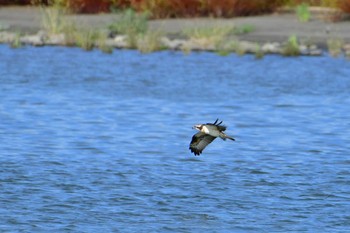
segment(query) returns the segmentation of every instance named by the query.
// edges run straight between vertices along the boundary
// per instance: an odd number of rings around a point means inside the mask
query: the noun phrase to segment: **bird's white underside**
[[[213,125],[207,125],[203,126],[201,131],[204,133],[208,134],[215,137],[220,137],[220,132],[221,131],[217,130],[217,127]]]

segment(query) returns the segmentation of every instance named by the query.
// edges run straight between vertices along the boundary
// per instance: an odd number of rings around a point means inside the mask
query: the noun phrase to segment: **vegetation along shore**
[[[212,51],[222,55],[233,53],[241,54],[252,53],[258,58],[262,57],[266,54],[281,54],[286,56],[307,55],[315,56],[325,54],[350,57],[350,22],[347,17],[350,10],[350,0],[342,0],[330,1],[325,0],[293,1],[279,0],[271,1],[253,0],[249,1],[239,0],[215,1],[201,1],[197,0],[169,1],[95,1],[73,0],[38,1],[8,1],[0,0],[0,43],[7,43],[16,48],[25,45],[42,46],[47,45],[70,46],[78,46],[86,50],[98,48],[107,53],[111,53],[116,48],[136,49],[145,53],[167,49],[174,50],[180,50],[186,53],[193,51]],[[17,3],[17,5],[8,5],[8,2]]]

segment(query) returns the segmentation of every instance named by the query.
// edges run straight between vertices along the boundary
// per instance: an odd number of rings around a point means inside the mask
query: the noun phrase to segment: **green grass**
[[[216,26],[212,27],[206,27],[192,28],[186,29],[182,31],[184,35],[189,36],[187,37],[197,39],[208,38],[222,38],[233,32],[233,27],[229,26]]]
[[[112,34],[119,34],[126,35],[128,39],[128,43],[130,47],[135,48],[137,45],[137,38],[140,34],[144,34],[147,32],[148,28],[148,22],[149,14],[147,13],[142,13],[140,14],[131,9],[128,9],[117,15],[120,16],[116,18],[113,23],[109,25],[109,29]]]
[[[245,24],[240,26],[234,27],[233,33],[234,31],[234,34],[238,35],[245,34],[252,32],[255,30],[255,26],[250,24]]]
[[[226,40],[228,41],[223,41],[217,45],[216,52],[218,55],[222,56],[226,56],[236,51],[237,47],[237,41],[235,40]]]
[[[232,52],[236,52],[238,54],[243,54],[247,53],[243,49],[239,47],[239,43],[235,40],[234,40],[229,36],[249,33],[255,30],[255,26],[248,24],[236,27],[232,26],[222,26],[218,25],[218,26],[207,27],[191,28],[183,30],[182,33],[189,38],[189,40],[193,42],[203,48],[214,48],[218,54],[223,56],[227,55]]]
[[[81,29],[78,31],[76,31],[75,38],[76,45],[81,48],[88,51],[93,49],[95,46],[95,41],[96,41],[98,37],[98,33],[96,30],[92,29],[88,29],[84,28],[85,29]]]
[[[140,35],[137,40],[137,49],[143,53],[148,53],[161,50],[163,49],[163,47],[160,40],[163,34],[159,31],[148,31],[145,33]]]
[[[42,28],[49,34],[57,35],[58,34],[64,34],[65,40],[65,45],[70,46],[76,46],[80,47],[85,50],[92,50],[95,46],[100,36],[100,34],[97,30],[88,28],[88,26],[82,25],[77,26],[77,22],[71,19],[70,20],[66,18],[67,11],[63,4],[64,4],[63,0],[53,0],[51,7],[44,6],[41,8]],[[98,42],[102,46],[102,42]]]
[[[108,37],[106,32],[97,29],[89,28],[85,26],[79,29],[69,29],[65,34],[66,38],[66,42],[68,45],[77,46],[87,51],[89,51],[95,48],[96,47],[100,49],[102,51],[106,53],[112,53],[114,49],[110,46],[106,44],[107,39]]]
[[[78,30],[75,22],[73,21],[72,20],[70,24],[65,24],[62,30],[63,35],[64,33],[65,41],[65,45],[68,46],[75,46],[76,44],[76,34]]]
[[[206,48],[214,47],[216,48],[226,39],[229,34],[233,33],[233,27],[227,26],[218,26],[214,27],[207,27],[191,28],[183,30],[182,33],[189,38],[189,40],[196,44],[197,44],[201,47]]]
[[[334,57],[335,57],[339,56],[342,52],[342,48],[344,45],[344,43],[343,39],[337,38],[332,38],[327,40],[327,45],[329,53]]]
[[[57,34],[62,33],[62,32],[64,28],[67,23],[64,19],[64,14],[66,13],[64,9],[59,7],[42,7],[41,10],[41,20],[42,28],[47,32],[50,34]]]
[[[310,21],[310,19],[311,15],[309,10],[309,6],[308,4],[304,2],[305,3],[300,4],[297,6],[296,7],[296,13],[297,17],[300,22],[306,22]]]
[[[283,48],[282,53],[282,55],[287,56],[296,56],[300,55],[300,50],[297,36],[295,35],[293,35],[289,37],[286,43]]]
[[[262,59],[264,56],[265,55],[260,45],[257,43],[256,46],[255,58],[258,59]]]
[[[13,41],[11,41],[10,46],[12,48],[18,48],[22,47],[22,44],[20,40],[21,36],[21,33],[20,32],[16,32],[15,37]]]
[[[104,31],[98,31],[97,33],[97,37],[95,43],[95,44],[102,52],[110,54],[113,53],[113,47],[110,45],[109,45],[106,43],[108,38],[108,32]]]

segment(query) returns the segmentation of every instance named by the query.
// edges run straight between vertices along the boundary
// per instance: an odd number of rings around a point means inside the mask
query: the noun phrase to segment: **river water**
[[[51,47],[11,49],[3,45],[0,50],[0,232],[350,232],[350,62],[342,58],[316,57],[285,58],[271,55],[257,61],[253,56],[230,55],[223,57],[210,53],[159,52],[145,55],[135,51],[119,50],[110,55],[96,51],[86,52],[76,48]],[[235,142],[217,139],[205,149],[202,155],[197,157],[190,153],[188,146],[194,131],[191,126],[200,123],[213,122],[217,117],[228,126],[226,133],[235,137]]]

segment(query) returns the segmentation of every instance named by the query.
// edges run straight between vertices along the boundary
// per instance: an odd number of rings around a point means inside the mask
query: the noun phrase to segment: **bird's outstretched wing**
[[[200,132],[196,133],[198,134],[193,135],[189,148],[195,155],[200,155],[206,146],[212,142],[216,137],[211,136],[211,135]]]

